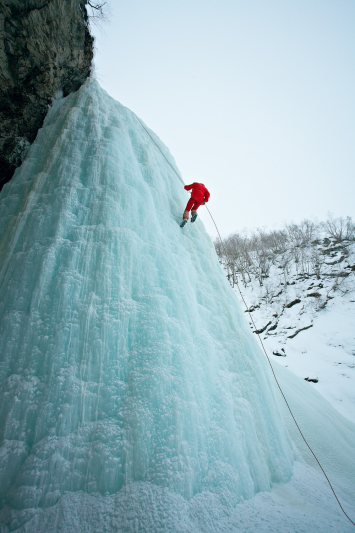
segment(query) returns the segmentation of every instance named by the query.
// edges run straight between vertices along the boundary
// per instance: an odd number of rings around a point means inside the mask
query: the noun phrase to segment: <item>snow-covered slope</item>
[[[266,361],[217,260],[213,246],[200,221],[181,230],[179,224],[186,197],[180,182],[133,114],[111,98],[91,79],[77,93],[55,102],[25,162],[1,193],[0,354],[1,487],[2,507],[0,518],[3,532],[17,531],[21,533],[179,532],[259,531],[331,531],[352,531],[337,507],[329,490],[296,448],[282,419],[280,399]],[[335,444],[347,454],[355,434],[353,425],[345,420],[334,422],[330,405],[320,399],[320,433],[338,430]],[[347,472],[334,481],[348,511],[352,510],[354,459],[347,456]],[[343,466],[345,455],[335,459],[321,443],[315,442],[331,473]],[[286,389],[294,387],[289,373],[280,378]],[[154,136],[164,154],[174,163],[166,147]],[[307,417],[303,405],[297,406],[300,419]],[[311,403],[313,390],[306,389]],[[255,512],[263,516],[255,522]]]
[[[315,388],[343,415],[355,423],[355,246],[354,242],[333,243],[328,241],[327,245],[321,244],[316,245],[318,253],[326,254],[323,268],[317,278],[316,274],[299,275],[296,270],[296,265],[291,263],[286,281],[277,263],[271,266],[268,277],[264,280],[263,287],[254,277],[245,287],[240,279],[239,284],[251,312],[258,331],[263,330],[261,336],[271,358],[289,369],[303,379],[317,380],[317,382],[309,381],[309,386]],[[237,296],[240,300],[239,290],[235,286]]]

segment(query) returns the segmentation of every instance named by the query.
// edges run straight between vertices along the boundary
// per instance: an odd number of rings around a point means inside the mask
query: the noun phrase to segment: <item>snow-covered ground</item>
[[[318,243],[317,248],[325,257],[324,267],[317,280],[316,274],[298,275],[294,264],[290,269],[286,281],[276,262],[270,269],[269,276],[261,285],[254,276],[245,287],[239,278],[239,286],[250,309],[258,331],[269,325],[260,335],[271,359],[276,361],[300,377],[318,380],[317,382],[308,382],[309,387],[314,387],[343,415],[355,423],[355,277],[354,266],[355,243],[347,242],[335,244],[331,242],[326,245]],[[236,294],[244,308],[237,286],[235,286]],[[248,322],[254,330],[249,315]],[[298,302],[288,307],[293,302]]]

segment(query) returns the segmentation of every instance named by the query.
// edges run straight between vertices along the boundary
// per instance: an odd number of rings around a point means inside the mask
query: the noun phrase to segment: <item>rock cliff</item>
[[[88,28],[88,19],[85,6],[87,0],[3,0],[0,15],[0,188],[11,179],[15,169],[20,165],[30,144],[33,142],[46,114],[52,98],[59,93],[66,95],[79,89],[89,74],[93,53],[93,39]]]

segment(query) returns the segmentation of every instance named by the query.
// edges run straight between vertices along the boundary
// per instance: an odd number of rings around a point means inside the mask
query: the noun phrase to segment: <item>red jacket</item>
[[[184,188],[188,191],[192,189],[191,196],[193,199],[199,203],[206,202],[208,202],[210,195],[210,194],[206,187],[201,183],[194,182],[193,184],[185,186]]]

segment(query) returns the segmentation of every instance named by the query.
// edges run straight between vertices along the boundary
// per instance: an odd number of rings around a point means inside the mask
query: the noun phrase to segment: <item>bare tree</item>
[[[332,250],[327,248],[332,241],[355,240],[355,226],[350,217],[335,219],[330,215],[325,223],[319,223],[306,219],[297,224],[293,223],[285,225],[284,229],[269,231],[263,228],[252,232],[235,233],[224,239],[222,243],[216,240],[215,245],[220,262],[228,272],[228,278],[232,286],[238,281],[238,276],[240,276],[245,287],[253,278],[258,280],[260,287],[265,287],[265,279],[269,277],[270,269],[273,264],[281,270],[280,274],[283,278],[283,284],[287,288],[291,271],[294,265],[297,276],[301,275],[306,277],[314,275],[318,281],[324,276],[334,278],[333,290],[348,290],[344,280],[348,274],[343,265],[335,272],[334,265],[342,263],[346,257],[347,269],[352,269],[351,259],[348,257],[347,244],[342,246],[342,256],[332,263],[326,262],[326,258]],[[330,238],[323,248],[320,238],[326,235]],[[269,299],[269,289],[266,295]],[[326,265],[331,268],[326,269]]]
[[[294,246],[306,246],[319,237],[319,224],[316,223],[308,219],[304,219],[300,224],[291,223],[286,225],[285,228],[289,238],[288,240],[291,241]]]
[[[277,255],[284,252],[286,250],[287,238],[287,233],[284,231],[280,230],[278,231],[271,231],[268,235],[268,241],[267,239],[268,246],[274,255]]]
[[[262,245],[256,248],[252,255],[254,268],[254,272],[255,276],[258,280],[261,287],[263,284],[263,280],[268,277],[272,261],[271,262],[270,252],[269,254],[267,248]]]
[[[279,266],[282,271],[283,276],[285,285],[287,284],[288,278],[289,275],[292,262],[292,256],[288,253],[283,253],[279,259]]]
[[[355,236],[355,225],[352,220],[352,218],[348,216],[345,218],[340,217],[334,218],[330,213],[326,222],[322,223],[322,227],[328,237],[333,239],[337,242],[341,242],[344,240],[354,240]]]
[[[309,244],[313,241],[317,240],[319,236],[319,226],[320,225],[315,222],[308,219],[304,219],[300,224],[300,229],[303,236],[303,244],[305,245]]]
[[[321,276],[321,273],[322,267],[324,263],[324,258],[323,261],[321,255],[318,250],[319,249],[315,248],[311,251],[311,255],[310,259],[312,267],[312,269],[316,276],[316,279],[319,280]]]

